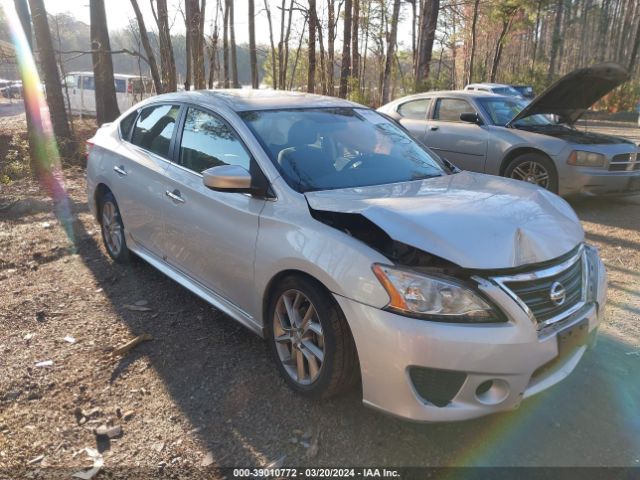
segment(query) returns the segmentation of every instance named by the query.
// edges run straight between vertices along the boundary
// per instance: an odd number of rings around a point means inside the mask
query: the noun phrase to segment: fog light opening
[[[483,381],[476,389],[476,399],[481,403],[487,405],[496,405],[504,401],[508,396],[510,391],[508,383],[503,380],[497,379]]]

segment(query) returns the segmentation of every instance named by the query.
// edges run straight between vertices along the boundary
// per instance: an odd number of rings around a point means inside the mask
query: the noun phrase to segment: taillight
[[[85,160],[88,161],[90,153],[94,145],[94,141],[90,140],[88,140],[86,141]]]
[[[134,93],[133,92],[133,86],[132,82],[128,82],[127,92],[130,94]]]

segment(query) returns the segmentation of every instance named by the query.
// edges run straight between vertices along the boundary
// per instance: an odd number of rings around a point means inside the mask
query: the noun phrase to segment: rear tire
[[[511,161],[505,171],[503,176],[535,184],[554,193],[558,193],[558,178],[555,166],[549,158],[539,153],[526,153],[517,157]]]
[[[130,252],[126,244],[124,227],[116,200],[111,192],[107,192],[101,197],[99,211],[102,236],[103,241],[108,254],[116,263],[128,263],[131,257]]]
[[[336,302],[322,285],[307,277],[295,275],[283,278],[273,291],[265,317],[266,337],[277,366],[283,378],[295,392],[311,398],[326,398],[340,394],[352,387],[359,378],[359,366],[355,344],[345,317]]]

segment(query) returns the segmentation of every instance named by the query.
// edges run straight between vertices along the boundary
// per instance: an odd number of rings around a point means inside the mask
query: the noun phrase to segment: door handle
[[[122,176],[125,176],[129,173],[125,170],[124,166],[120,165],[122,166],[114,166],[113,169],[116,173]]]
[[[429,129],[431,131],[435,131],[439,129],[439,127],[437,126],[430,126]]]
[[[170,198],[174,201],[180,203],[185,203],[185,201],[182,197],[179,190],[175,189],[174,191],[168,191],[170,190],[165,191],[165,195]]]

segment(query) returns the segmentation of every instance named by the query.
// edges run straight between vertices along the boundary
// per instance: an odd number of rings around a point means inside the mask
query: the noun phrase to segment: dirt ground
[[[52,203],[35,183],[25,180],[0,186],[0,477],[30,471],[33,478],[55,474],[66,475],[92,466],[84,448],[97,448],[105,462],[100,478],[137,473],[211,477],[213,466],[263,466],[282,458],[285,466],[323,465],[466,466],[640,466],[640,197],[614,200],[592,199],[573,202],[587,233],[587,239],[600,248],[611,279],[607,318],[595,350],[589,351],[574,373],[560,385],[524,403],[519,410],[462,423],[418,425],[385,416],[362,406],[358,390],[331,401],[316,402],[294,395],[280,378],[261,340],[140,260],[129,266],[114,265],[103,250],[97,225],[86,207],[84,174],[79,168],[65,171],[72,212],[72,228],[66,229],[54,218]],[[120,358],[112,351],[143,332],[153,337]],[[94,434],[100,426],[119,426],[123,431],[108,441]]]

